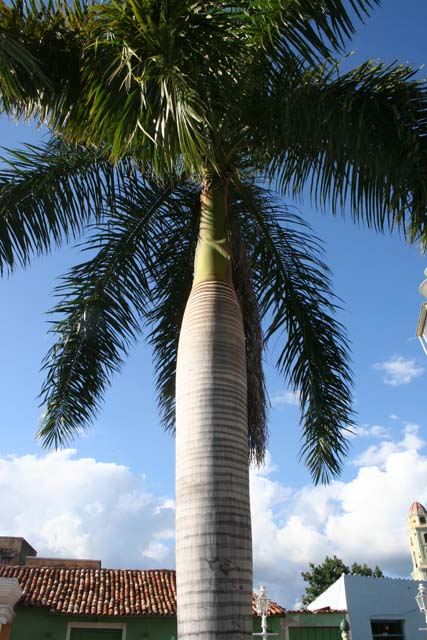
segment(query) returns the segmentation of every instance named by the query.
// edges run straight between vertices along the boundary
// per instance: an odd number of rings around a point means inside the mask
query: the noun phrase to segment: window
[[[14,549],[2,548],[0,550],[0,564],[3,565],[9,565],[13,564],[13,560],[15,555]]]
[[[339,627],[289,627],[289,640],[338,640],[341,636]]]
[[[426,524],[426,518],[424,516],[420,516],[419,518],[420,524]]]
[[[71,632],[71,640],[122,640],[122,634],[121,630],[95,629],[83,629],[73,629]]]
[[[424,542],[427,543],[427,533],[422,534],[424,535]]]
[[[74,622],[68,624],[67,629],[66,640],[126,640],[126,625],[121,623],[106,623]]]
[[[402,621],[398,620],[392,621],[371,621],[371,625],[372,635],[373,640],[382,640],[385,638],[393,638],[396,640],[404,640],[403,627]]]

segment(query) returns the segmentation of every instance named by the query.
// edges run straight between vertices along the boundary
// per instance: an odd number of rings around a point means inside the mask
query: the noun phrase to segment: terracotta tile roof
[[[285,616],[286,614],[286,610],[282,607],[273,601],[270,600],[269,605],[268,616],[274,615]],[[253,614],[256,615],[255,599],[255,595],[253,598]]]
[[[345,609],[333,609],[328,606],[319,609],[313,610],[304,609],[292,610],[286,610],[287,615],[305,614],[309,615],[313,615],[317,616],[323,614],[345,614],[349,612]]]
[[[17,578],[23,591],[19,606],[28,607],[43,607],[60,614],[88,616],[131,616],[135,615],[172,616],[176,615],[176,593],[175,570],[118,570],[83,568],[35,567],[21,566],[0,566],[0,577],[13,577]],[[274,602],[270,602],[269,615],[285,615],[285,610]],[[256,613],[254,601],[252,612]]]

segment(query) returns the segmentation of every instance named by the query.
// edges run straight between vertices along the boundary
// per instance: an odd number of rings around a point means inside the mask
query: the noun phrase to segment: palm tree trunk
[[[186,309],[181,330],[178,353],[176,398],[177,408],[176,468],[177,574],[178,640],[196,638],[206,640],[247,640],[252,637],[251,599],[252,595],[252,555],[249,490],[245,348],[241,312],[229,274],[227,237],[220,235],[226,226],[217,224],[218,218],[226,216],[226,189],[217,187],[214,195],[205,192],[202,202],[202,215],[194,284]],[[211,257],[216,245],[223,258]]]

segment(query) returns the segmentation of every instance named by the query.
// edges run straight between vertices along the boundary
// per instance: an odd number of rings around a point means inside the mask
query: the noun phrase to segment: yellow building
[[[418,502],[414,502],[411,506],[408,519],[408,528],[410,547],[413,564],[413,571],[411,575],[414,580],[427,581],[427,512],[423,505]]]

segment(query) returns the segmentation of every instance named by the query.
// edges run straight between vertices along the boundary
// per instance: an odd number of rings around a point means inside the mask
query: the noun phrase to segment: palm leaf
[[[348,207],[354,220],[364,220],[369,226],[381,231],[387,228],[399,227],[411,241],[427,242],[426,204],[427,200],[427,86],[415,78],[415,71],[409,67],[368,62],[341,75],[337,66],[330,62],[313,70],[302,70],[299,78],[276,77],[272,98],[273,111],[265,115],[266,128],[260,126],[256,142],[264,145],[264,160],[269,148],[273,151],[268,172],[270,179],[277,178],[281,189],[297,196],[308,186],[315,201],[322,206],[330,205],[334,211]]]
[[[14,106],[17,102],[26,100],[28,93],[35,94],[42,88],[49,88],[49,81],[46,75],[42,71],[36,59],[25,46],[24,46],[11,35],[6,32],[2,32],[0,27],[0,95],[2,96],[3,108],[6,112],[13,112]],[[2,15],[1,6],[0,8],[0,19]]]
[[[4,66],[8,68],[0,83],[0,109],[11,115],[27,118],[34,118],[41,124],[49,124],[52,130],[64,124],[77,97],[80,84],[79,72],[81,53],[82,27],[88,17],[84,1],[76,0],[72,3],[38,0],[12,0],[12,2],[0,2],[1,35],[4,45],[10,45],[10,49],[5,51]],[[11,73],[13,78],[9,80]]]
[[[351,379],[346,335],[343,328],[335,319],[336,308],[330,287],[328,270],[321,258],[318,244],[300,218],[290,213],[271,198],[271,193],[253,186],[250,191],[242,185],[239,190],[242,201],[242,235],[251,261],[255,295],[258,301],[260,315],[266,324],[265,337],[267,342],[277,335],[282,345],[277,358],[277,367],[294,391],[298,392],[302,409],[303,443],[301,454],[315,482],[327,482],[331,476],[337,476],[348,447],[344,433],[352,424],[351,395],[350,391]]]
[[[44,362],[46,377],[41,393],[42,404],[45,408],[38,434],[45,446],[64,444],[89,424],[97,413],[104,392],[110,382],[112,375],[120,369],[123,360],[137,336],[150,301],[151,246],[162,243],[153,220],[165,213],[172,190],[171,185],[163,185],[146,180],[139,185],[137,207],[131,193],[126,196],[120,194],[111,202],[108,221],[98,226],[82,249],[97,252],[94,257],[70,270],[56,289],[56,294],[61,299],[51,312],[60,317],[53,322],[51,331],[56,337],[56,341],[49,351]]]
[[[115,169],[105,159],[102,152],[80,146],[69,145],[58,139],[51,139],[38,147],[27,145],[22,149],[8,152],[8,156],[1,158],[2,166],[0,170],[0,272],[13,269],[17,263],[26,267],[33,256],[48,252],[54,247],[79,236],[90,221],[94,221],[102,217],[106,197],[112,197],[117,186],[116,182],[130,181],[135,170],[126,159]]]
[[[152,345],[155,363],[156,383],[158,403],[164,427],[174,432],[175,428],[175,381],[178,343],[180,330],[186,304],[192,287],[195,249],[197,242],[200,213],[200,188],[190,182],[177,187],[174,196],[174,203],[167,217],[163,216],[161,223],[161,245],[154,252],[151,276],[153,282],[152,291],[153,306],[147,317],[150,330],[148,341]]]
[[[242,51],[237,37],[240,32],[231,30],[234,18],[218,4],[176,0],[166,5],[156,3],[112,2],[92,5],[81,27],[80,46],[80,78],[78,95],[67,111],[66,120],[50,120],[52,127],[60,126],[62,133],[75,143],[84,140],[98,145],[107,144],[114,160],[131,155],[151,162],[157,173],[170,173],[183,163],[187,171],[198,171],[205,157],[216,163],[209,141],[210,127],[210,101],[215,99],[215,106],[221,103],[222,97],[237,87],[236,76]]]
[[[341,0],[292,0],[288,2],[281,0],[263,0],[248,3],[249,28],[254,36],[259,39],[275,66],[279,65],[292,68],[298,58],[303,58],[307,64],[316,64],[320,60],[342,51],[344,46],[355,30],[354,24],[355,20],[363,21],[375,5],[379,4],[379,0],[356,0],[346,3]]]
[[[267,395],[264,377],[263,358],[264,341],[259,307],[254,288],[252,265],[242,238],[240,227],[242,215],[241,209],[242,201],[239,197],[239,193],[232,190],[232,196],[230,204],[231,244],[233,258],[232,271],[233,281],[242,311],[245,339],[247,393],[248,439],[250,458],[258,464],[262,464],[265,457],[265,450],[268,438],[268,431],[266,411]],[[253,185],[249,183],[246,187],[250,193]]]

